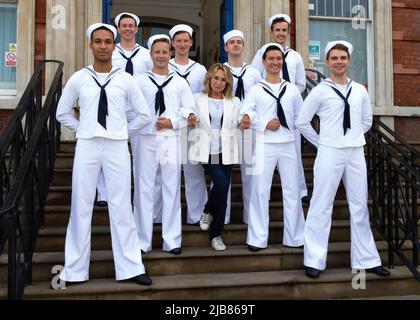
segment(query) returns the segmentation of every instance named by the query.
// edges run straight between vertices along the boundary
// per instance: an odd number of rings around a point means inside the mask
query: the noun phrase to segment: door
[[[108,24],[112,24],[113,26],[113,23],[111,23],[111,12],[112,0],[103,0],[103,22]]]
[[[233,25],[234,16],[233,15],[233,0],[223,0],[220,9],[220,59],[222,63],[223,63],[227,61],[227,54],[224,50],[224,46],[223,35],[227,32],[232,30],[234,26]]]

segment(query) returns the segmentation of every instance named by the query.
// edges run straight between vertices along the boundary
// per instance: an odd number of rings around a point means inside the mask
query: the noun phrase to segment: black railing
[[[55,158],[60,146],[60,126],[55,117],[57,105],[61,95],[63,70],[63,63],[59,61],[47,60],[40,63],[37,67],[7,127],[0,138],[0,255],[7,246],[8,256],[8,299],[21,299],[26,285],[32,283],[32,258],[34,253],[39,230],[44,224],[44,209],[50,184],[52,180]],[[42,94],[43,86],[43,67],[49,63],[57,64],[57,69],[44,103]]]
[[[367,152],[369,192],[373,202],[373,224],[388,243],[388,260],[391,268],[394,264],[394,252],[420,282],[419,256],[420,248],[419,235],[420,215],[417,209],[420,198],[420,159],[419,152],[407,143],[399,136],[378,119],[374,119],[373,127],[367,135]]]
[[[378,119],[374,118],[372,129],[366,134],[367,146],[367,159],[369,195],[373,202],[372,217],[371,222],[375,228],[388,243],[388,263],[391,268],[394,264],[394,253],[407,266],[419,282],[420,280],[419,260],[420,244],[419,240],[420,218],[417,206],[420,201],[420,159],[419,152]],[[306,69],[307,81],[306,95],[326,77],[321,73],[312,69]],[[313,126],[319,129],[319,124],[314,120]]]

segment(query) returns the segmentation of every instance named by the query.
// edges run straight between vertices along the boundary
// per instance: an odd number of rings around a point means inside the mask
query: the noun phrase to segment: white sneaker
[[[200,219],[199,223],[201,230],[205,231],[209,230],[212,219],[212,215],[207,213],[203,213]]]
[[[222,236],[220,236],[213,239],[212,240],[211,244],[213,249],[217,251],[222,251],[226,250],[226,245],[223,243]]]

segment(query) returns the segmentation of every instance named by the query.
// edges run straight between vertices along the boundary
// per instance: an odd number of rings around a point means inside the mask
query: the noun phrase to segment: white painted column
[[[18,43],[17,52],[17,56],[18,62],[16,78],[17,90],[18,96],[22,95],[33,74],[34,70],[35,38],[35,0],[29,0],[25,1],[19,1],[17,8],[17,39]]]
[[[295,22],[296,28],[296,50],[301,54],[305,67],[307,67],[309,62],[309,0],[300,0],[296,2]]]
[[[394,105],[393,60],[393,41],[392,18],[392,0],[376,1],[373,23],[374,43],[375,97],[376,107],[379,108],[391,109]],[[393,131],[395,127],[394,117],[381,117],[381,121],[385,122]]]
[[[102,0],[47,0],[46,31],[46,59],[60,60],[64,62],[64,70],[63,85],[73,73],[92,62],[91,52],[89,52],[88,43],[86,36],[86,29],[90,24],[102,21]],[[55,66],[49,66],[46,71],[46,85],[48,89],[56,70]],[[67,140],[74,140],[74,134],[63,128],[62,135],[62,139]]]

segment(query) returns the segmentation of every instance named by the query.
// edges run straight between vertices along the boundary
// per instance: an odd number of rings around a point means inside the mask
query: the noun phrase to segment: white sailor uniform
[[[151,70],[153,65],[150,55],[149,50],[145,48],[138,44],[134,48],[131,52],[124,50],[121,46],[121,44],[117,44],[112,57],[113,66],[118,67],[130,73],[126,68],[129,58],[132,62],[133,66],[133,75],[135,78]]]
[[[145,252],[152,251],[152,243],[154,208],[154,191],[157,171],[159,167],[162,174],[162,226],[163,250],[168,251],[181,247],[181,210],[180,187],[181,180],[180,141],[179,131],[187,125],[186,120],[189,114],[193,112],[194,106],[194,99],[190,88],[184,79],[171,72],[166,76],[161,76],[148,72],[136,79],[145,97],[148,107],[153,115],[152,120],[149,124],[140,130],[140,140],[136,150],[137,156],[142,158],[142,164],[136,167],[136,174],[134,202],[134,214],[138,229],[141,249]],[[156,130],[156,121],[161,116],[171,120],[173,128],[160,131]],[[161,87],[165,103],[165,110],[157,110],[157,103],[156,96],[159,91],[157,85]]]
[[[117,44],[112,56],[112,63],[114,67],[117,67],[129,73],[135,77],[137,77],[146,72],[151,70],[153,64],[150,55],[149,50],[137,44],[132,51],[127,51],[122,48],[121,44]],[[106,201],[107,199],[105,187],[104,177],[101,172],[99,179],[99,181],[97,189],[98,193],[97,197],[97,201]],[[130,138],[132,149],[135,149],[134,145],[137,143],[137,135]],[[137,166],[136,165],[136,160],[133,152],[133,167]]]
[[[127,141],[129,131],[137,131],[151,120],[149,110],[141,108],[145,100],[140,90],[131,76],[118,68],[113,68],[109,74],[97,74],[91,66],[75,73],[68,81],[63,91],[57,110],[57,120],[76,133],[77,143],[73,168],[71,212],[65,243],[65,267],[59,277],[66,281],[85,281],[89,279],[89,269],[91,233],[91,222],[96,188],[100,171],[104,173],[108,200],[116,280],[125,280],[144,273],[139,241],[131,205],[131,167]],[[107,110],[99,116],[102,109],[98,104],[104,92],[107,98]],[[73,116],[73,107],[77,101],[80,108],[80,121]]]
[[[208,198],[206,182],[203,167],[199,164],[192,164],[187,161],[188,139],[189,128],[183,128],[181,138],[182,161],[184,174],[185,194],[187,206],[187,224],[194,224],[199,221]],[[169,61],[169,69],[187,81],[193,94],[204,92],[204,79],[206,75],[206,71],[205,67],[198,63],[190,60],[187,65],[182,65],[176,64],[174,58]],[[162,202],[161,199],[161,175],[159,170],[157,177],[155,192],[155,211],[154,223],[161,223]]]
[[[243,130],[243,137],[241,145],[240,143],[242,157],[241,166],[242,196],[243,195],[243,221],[246,225],[248,222],[248,218],[249,204],[251,191],[253,160],[253,153],[255,144],[254,140],[255,138],[252,133],[254,131],[252,129],[248,130]],[[233,77],[233,86],[232,95],[238,97],[241,102],[245,99],[248,93],[253,86],[262,80],[259,71],[245,62],[241,68],[236,68],[231,66],[227,63],[224,64],[231,70]],[[231,203],[230,198],[230,191],[229,193],[226,214],[226,223],[230,222]]]
[[[286,58],[285,57],[286,66],[284,65],[282,70],[280,73],[282,78],[297,86],[301,93],[305,90],[306,86],[306,74],[304,64],[301,55],[296,51],[290,48],[286,48],[284,53]],[[301,150],[301,135],[297,130],[295,133],[295,140],[296,148],[298,152],[299,170],[300,195],[304,198],[308,194],[302,161]],[[264,53],[263,47],[257,52],[251,64],[255,68],[260,72],[263,78],[265,78],[266,73],[262,58]],[[287,69],[288,77],[289,78],[285,77],[285,72],[283,70]]]
[[[299,195],[298,173],[299,169],[297,160],[298,156],[294,145],[295,133],[294,123],[303,102],[299,90],[293,85],[284,80],[278,84],[271,84],[264,80],[253,87],[241,107],[239,120],[247,113],[251,118],[251,126],[258,131],[255,154],[256,160],[255,176],[253,176],[249,210],[247,244],[259,248],[267,247],[269,231],[269,204],[273,173],[277,165],[281,180],[283,199],[284,230],[283,235],[283,245],[295,247],[303,245],[304,217],[301,201]],[[280,119],[281,127],[276,132],[266,129],[268,122],[276,118]]]
[[[350,211],[351,229],[351,268],[364,269],[375,267],[381,264],[369,223],[367,173],[363,147],[365,143],[364,135],[370,128],[372,124],[372,111],[369,97],[365,87],[349,80],[347,85],[337,85],[328,78],[311,91],[305,102],[296,124],[304,136],[313,144],[318,147],[314,168],[314,188],[306,222],[305,231],[304,265],[321,270],[326,268],[328,245],[334,199],[341,180],[343,180]],[[321,125],[319,136],[311,126],[311,120],[315,114],[319,116]],[[347,99],[349,112],[349,122],[345,122],[346,106],[345,99]]]

